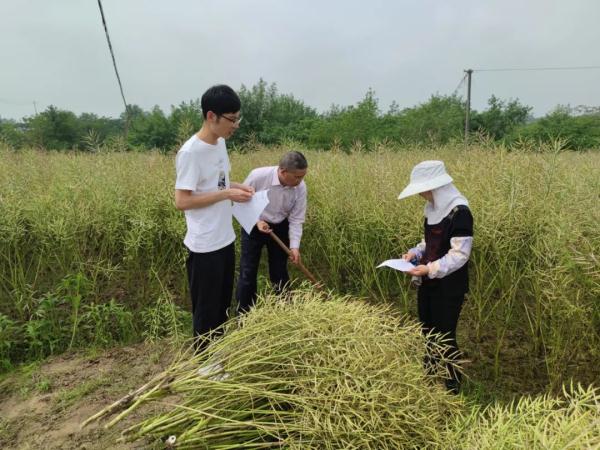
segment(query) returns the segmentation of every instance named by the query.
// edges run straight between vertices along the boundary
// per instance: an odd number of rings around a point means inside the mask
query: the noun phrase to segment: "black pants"
[[[217,328],[227,320],[227,310],[230,306],[233,289],[235,262],[235,250],[234,243],[213,252],[201,253],[190,252],[187,260],[187,272],[192,304],[193,324],[193,332],[195,338]]]
[[[281,248],[269,235],[261,232],[255,226],[249,235],[242,229],[241,234],[241,246],[240,275],[236,290],[236,299],[238,303],[238,312],[247,312],[256,300],[257,282],[257,274],[263,245],[267,247],[269,273],[270,279],[276,291],[281,292],[289,280],[287,268],[288,255]],[[287,219],[278,224],[269,224],[274,233],[289,247],[289,224]]]
[[[424,334],[431,332],[443,335],[445,347],[443,356],[452,361],[460,358],[460,352],[457,344],[456,335],[457,325],[465,294],[448,292],[438,280],[425,280],[418,290],[418,312]],[[447,388],[457,391],[461,380],[461,373],[450,364],[448,366],[449,378],[445,380]],[[437,358],[435,354],[430,353],[425,362],[427,369],[431,369],[432,365],[437,363]]]

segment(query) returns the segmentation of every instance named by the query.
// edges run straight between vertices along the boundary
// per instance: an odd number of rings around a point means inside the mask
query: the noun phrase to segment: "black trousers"
[[[241,247],[240,274],[236,290],[236,299],[238,303],[238,312],[247,312],[255,302],[257,294],[257,276],[261,254],[263,246],[267,246],[269,272],[270,280],[276,291],[281,292],[289,280],[287,266],[288,256],[269,235],[261,232],[255,226],[249,235],[242,229],[241,234]],[[269,224],[274,233],[289,247],[289,224],[287,219],[278,224]]]
[[[433,332],[443,335],[445,347],[443,356],[451,361],[461,358],[456,338],[456,331],[459,317],[465,295],[463,292],[457,293],[447,291],[439,280],[424,280],[418,291],[418,312],[424,335]],[[458,389],[462,375],[449,363],[448,368],[449,378],[445,380],[447,388]],[[434,353],[430,353],[425,362],[427,369],[431,369],[438,359]]]
[[[195,338],[217,328],[227,320],[227,310],[231,303],[233,287],[235,264],[235,250],[234,243],[223,248],[212,252],[202,253],[195,253],[190,251],[187,261],[187,268],[189,287],[191,296],[193,320],[193,332]]]

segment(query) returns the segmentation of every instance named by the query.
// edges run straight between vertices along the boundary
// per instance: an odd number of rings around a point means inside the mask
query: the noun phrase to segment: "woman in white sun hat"
[[[459,316],[465,295],[468,291],[468,262],[471,252],[473,237],[473,219],[466,199],[452,183],[453,179],[448,175],[442,161],[423,161],[412,169],[409,185],[400,193],[398,200],[417,194],[427,200],[425,207],[424,238],[419,244],[402,256],[405,260],[415,262],[417,267],[408,272],[420,283],[418,293],[418,312],[424,334],[432,332],[444,335],[447,346],[444,356],[450,360],[458,360],[460,355],[456,339],[456,330]],[[445,383],[448,390],[458,394],[462,375],[449,363]],[[432,372],[435,359],[431,354],[426,361],[426,367]]]

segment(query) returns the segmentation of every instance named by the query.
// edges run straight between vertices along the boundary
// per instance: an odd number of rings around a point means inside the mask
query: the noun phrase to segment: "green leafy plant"
[[[81,305],[82,298],[87,294],[90,284],[89,280],[79,271],[76,275],[65,277],[60,284],[59,293],[63,295],[65,299],[71,306],[71,339],[68,347],[72,349],[79,324],[79,312]]]
[[[111,299],[108,303],[84,305],[82,311],[79,336],[80,339],[79,346],[85,346],[108,347],[117,344],[123,344],[131,341],[135,335],[133,316],[132,312],[126,310],[124,306],[117,303],[115,299]]]
[[[147,341],[155,341],[161,338],[167,337],[179,340],[189,336],[189,330],[191,329],[190,314],[179,307],[174,303],[172,298],[169,294],[164,294],[159,296],[154,304],[149,306],[142,310],[141,314],[143,330],[142,335]]]
[[[22,345],[22,326],[5,315],[0,312],[0,371],[8,369],[13,365],[11,364],[16,352]]]
[[[52,294],[48,294],[40,299],[31,319],[25,325],[25,333],[29,356],[33,358],[41,358],[58,352],[63,350],[67,347],[69,338],[70,327],[67,304],[66,300]]]

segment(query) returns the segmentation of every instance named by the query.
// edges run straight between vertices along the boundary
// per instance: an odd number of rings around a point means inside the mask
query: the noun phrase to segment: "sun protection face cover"
[[[424,214],[429,225],[434,225],[440,223],[445,217],[449,215],[453,208],[459,205],[463,205],[468,206],[468,201],[458,190],[453,183],[451,183],[432,190],[433,202],[427,202],[424,209]]]
[[[398,197],[399,200],[413,195],[432,190],[451,183],[454,180],[447,174],[444,163],[441,161],[423,161],[415,166],[411,173],[409,186],[408,184]]]

